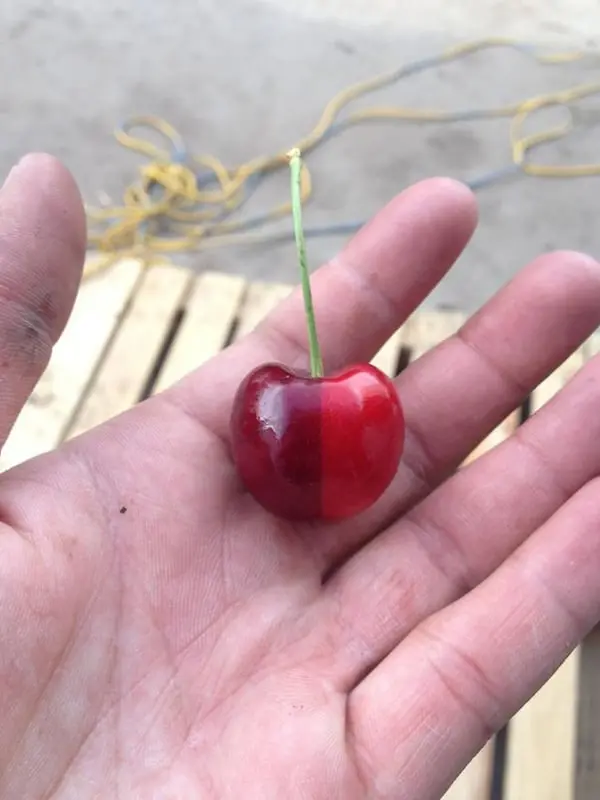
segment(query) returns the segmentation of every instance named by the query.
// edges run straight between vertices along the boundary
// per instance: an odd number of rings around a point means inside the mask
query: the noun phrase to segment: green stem
[[[310,361],[310,369],[312,377],[320,377],[324,375],[323,363],[318,340],[315,317],[307,261],[306,248],[303,230],[302,220],[301,180],[302,166],[301,155],[299,149],[295,148],[288,153],[291,176],[291,196],[294,231],[298,255],[308,330]]]

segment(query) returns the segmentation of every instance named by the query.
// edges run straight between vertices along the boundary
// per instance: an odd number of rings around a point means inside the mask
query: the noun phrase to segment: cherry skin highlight
[[[332,376],[314,378],[294,372],[279,364],[265,364],[252,371],[241,384],[234,400],[231,421],[231,439],[233,458],[245,487],[261,506],[278,517],[293,520],[335,521],[354,516],[370,507],[388,487],[397,471],[404,445],[405,423],[401,404],[392,381],[373,365],[352,366]]]

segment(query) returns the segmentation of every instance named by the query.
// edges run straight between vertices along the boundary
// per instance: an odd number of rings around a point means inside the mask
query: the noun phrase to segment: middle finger
[[[311,532],[312,547],[316,548],[325,572],[330,573],[393,521],[406,512],[448,477],[486,436],[520,405],[535,386],[562,363],[600,324],[600,264],[579,253],[560,252],[539,257],[520,273],[463,326],[459,332],[409,366],[395,382],[405,410],[407,428],[405,449],[397,476],[383,497],[368,511],[356,519],[321,528],[317,537]]]

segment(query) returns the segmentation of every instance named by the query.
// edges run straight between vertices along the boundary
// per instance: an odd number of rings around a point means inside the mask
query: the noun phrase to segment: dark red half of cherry
[[[405,422],[401,405],[392,381],[372,365],[356,365],[329,377],[313,378],[298,374],[278,364],[266,364],[252,371],[241,384],[235,397],[231,420],[231,437],[233,457],[241,478],[247,489],[266,510],[281,518],[303,520],[339,520],[353,516],[369,508],[388,487],[398,468],[404,445]]]

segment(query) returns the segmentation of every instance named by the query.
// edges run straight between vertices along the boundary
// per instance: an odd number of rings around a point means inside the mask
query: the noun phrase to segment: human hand
[[[311,800],[367,798],[437,800],[478,749],[531,696],[600,617],[600,502],[596,477],[600,468],[600,361],[595,360],[506,443],[455,473],[471,450],[600,324],[600,265],[579,254],[545,255],[527,267],[455,336],[409,367],[397,380],[407,419],[406,449],[396,481],[376,505],[360,517],[334,526],[292,525],[270,517],[245,493],[229,457],[228,420],[233,395],[244,374],[261,361],[280,360],[295,368],[308,364],[302,296],[297,291],[252,333],[175,386],[102,426],[0,476],[0,799],[5,800],[116,798]],[[474,200],[465,188],[444,180],[419,183],[391,202],[312,282],[326,367],[368,360],[440,280],[464,247],[476,222]],[[70,313],[81,272],[85,243],[82,203],[70,176],[50,157],[34,156],[21,163],[0,193],[0,440],[4,442],[19,411],[30,394]]]

